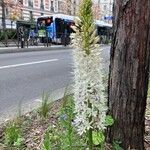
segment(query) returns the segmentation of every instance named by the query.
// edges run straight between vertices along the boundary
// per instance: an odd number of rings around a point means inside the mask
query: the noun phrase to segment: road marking
[[[52,59],[50,60],[45,60],[33,62],[26,63],[18,64],[10,65],[4,66],[0,66],[0,69],[12,68],[19,67],[23,66],[32,65],[38,64],[51,62],[58,61],[58,59]]]

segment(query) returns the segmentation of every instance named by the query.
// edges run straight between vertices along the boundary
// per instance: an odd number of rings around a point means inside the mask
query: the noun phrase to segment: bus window
[[[69,22],[68,25],[68,34],[71,35],[69,34],[74,33],[74,29],[73,31],[72,26],[75,26],[75,23],[73,22]]]
[[[48,26],[50,26],[53,21],[53,18],[52,17],[48,18],[50,17],[46,18],[39,18],[37,22],[38,29],[43,29],[47,27]]]
[[[50,26],[53,21],[53,18],[52,17],[49,17],[45,18],[38,18],[37,23],[38,33],[39,37],[46,37],[46,31],[49,26]]]
[[[65,27],[65,23],[63,19],[57,18],[55,19],[56,29],[56,38],[61,38],[62,35]]]
[[[45,29],[45,20],[41,20],[40,21],[39,20],[37,24],[39,31],[41,29]]]

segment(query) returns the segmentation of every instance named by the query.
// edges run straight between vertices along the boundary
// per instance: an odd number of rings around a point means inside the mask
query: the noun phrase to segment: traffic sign
[[[104,16],[104,20],[112,20],[113,17],[111,16]]]

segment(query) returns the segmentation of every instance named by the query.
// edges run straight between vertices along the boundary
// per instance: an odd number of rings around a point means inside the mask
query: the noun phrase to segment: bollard
[[[24,38],[21,38],[21,48],[24,48]]]
[[[49,42],[47,37],[47,48],[49,46]]]

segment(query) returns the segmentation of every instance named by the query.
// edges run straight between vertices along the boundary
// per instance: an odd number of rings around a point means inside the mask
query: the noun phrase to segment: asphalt
[[[72,49],[68,48],[63,49],[63,47],[58,47],[54,50],[43,50],[43,48],[39,49],[39,51],[34,50],[29,52],[9,53],[0,54],[0,112],[0,122],[4,121],[13,117],[17,115],[20,105],[23,113],[24,113],[38,107],[41,103],[40,100],[43,92],[49,93],[51,100],[56,100],[62,97],[67,88],[73,83],[73,68],[72,53]],[[103,62],[104,72],[108,72],[109,59],[109,55],[110,47],[108,46],[103,46],[102,56],[103,58]],[[70,92],[70,88],[68,91]]]

